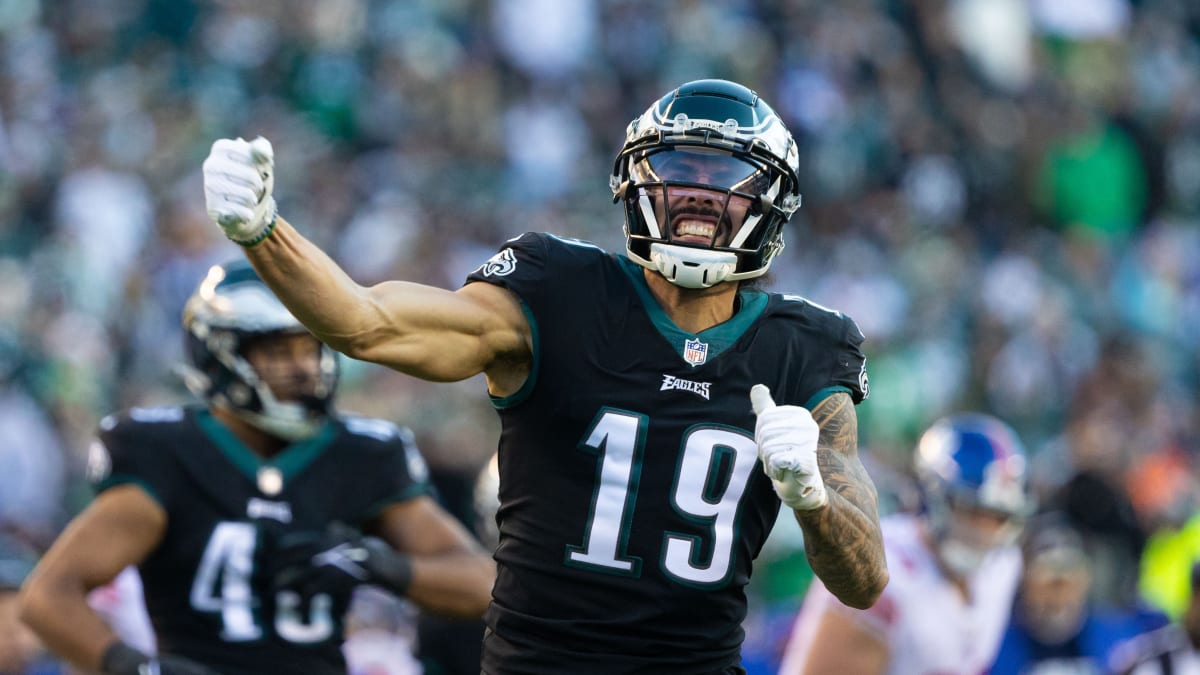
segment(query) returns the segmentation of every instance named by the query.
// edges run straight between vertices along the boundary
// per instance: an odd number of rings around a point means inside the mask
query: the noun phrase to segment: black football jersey
[[[675,327],[653,298],[638,265],[587,243],[543,234],[526,234],[511,241],[467,279],[501,285],[517,295],[533,329],[534,365],[526,383],[515,395],[492,400],[501,417],[498,576],[484,643],[484,672],[714,673],[739,663],[750,568],[778,515],[780,503],[758,461],[749,391],[756,382],[768,385],[777,403],[812,407],[833,392],[848,392],[856,403],[868,395],[861,332],[850,318],[797,297],[742,288],[733,318],[696,335]]]
[[[139,567],[146,604],[161,651],[195,659],[226,675],[296,674],[319,675],[347,672],[340,648],[343,641],[342,615],[347,601],[320,593],[304,598],[293,591],[272,592],[268,576],[259,573],[263,531],[278,536],[295,531],[323,531],[333,520],[361,527],[379,515],[385,507],[430,492],[427,469],[408,431],[382,420],[346,416],[329,420],[315,436],[291,445],[270,460],[262,460],[204,408],[137,408],[103,420],[90,463],[97,492],[127,482],[139,485],[165,508],[168,519],[164,540]]]

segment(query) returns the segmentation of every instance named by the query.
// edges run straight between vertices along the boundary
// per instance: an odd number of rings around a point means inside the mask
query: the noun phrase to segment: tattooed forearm
[[[881,593],[888,579],[879,521],[876,489],[859,458],[857,450],[857,419],[853,404],[848,394],[835,394],[822,401],[811,413],[821,428],[818,446],[818,462],[829,496],[829,503],[825,508],[795,514],[804,532],[806,553],[813,570],[828,589],[846,605],[861,608],[870,607]]]

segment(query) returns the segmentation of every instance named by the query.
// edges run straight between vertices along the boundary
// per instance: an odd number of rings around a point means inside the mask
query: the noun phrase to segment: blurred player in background
[[[183,319],[194,368],[188,369],[187,385],[207,400],[205,407],[136,408],[103,420],[89,458],[89,473],[99,495],[66,529],[25,584],[21,600],[23,618],[56,653],[80,667],[110,675],[283,674],[345,673],[342,619],[353,590],[361,584],[375,584],[431,610],[468,616],[481,614],[488,601],[494,567],[466,531],[429,497],[425,466],[408,432],[386,421],[334,414],[332,404],[337,372],[335,355],[305,330],[244,262],[214,267],[186,304]],[[137,565],[158,645],[157,658],[124,642],[87,602],[87,592],[111,581],[129,565]]]
[[[1042,513],[1027,525],[1022,547],[1024,566],[1016,602],[996,660],[990,669],[991,675],[1030,675],[1064,673],[1076,675],[1095,675],[1108,672],[1114,646],[1157,625],[1138,613],[1101,606],[1089,596],[1094,581],[1085,541],[1063,513]]]
[[[484,672],[738,672],[750,568],[783,504],[792,510],[804,531],[811,565],[840,601],[869,608],[887,583],[875,488],[858,458],[856,404],[868,395],[861,333],[852,319],[797,296],[765,293],[742,283],[763,275],[783,245],[782,227],[800,204],[797,145],[774,111],[755,93],[733,82],[701,79],[670,91],[630,124],[609,183],[615,200],[626,210],[627,255],[615,256],[585,242],[531,232],[506,243],[455,292],[408,282],[388,282],[367,289],[351,280],[334,261],[275,214],[273,153],[268,141],[218,140],[204,165],[208,213],[231,239],[241,244],[265,280],[315,335],[344,353],[432,381],[457,381],[483,373],[502,424],[499,452],[498,575],[484,641]]]
[[[939,420],[922,435],[915,452],[915,470],[922,494],[923,511],[920,515],[894,514],[882,520],[890,577],[889,585],[877,603],[865,612],[837,604],[820,582],[815,582],[807,595],[780,669],[786,675],[837,673],[907,675],[914,673],[982,673],[993,662],[1007,621],[1021,571],[1021,554],[1016,544],[1024,520],[1032,511],[1026,484],[1025,452],[1015,433],[999,419],[981,414],[961,414]]]

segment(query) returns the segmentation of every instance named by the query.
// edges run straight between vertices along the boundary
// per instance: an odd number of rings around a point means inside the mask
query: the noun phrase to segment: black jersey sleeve
[[[834,335],[841,335],[830,347],[829,384],[822,391],[827,395],[835,391],[843,391],[849,393],[855,404],[862,403],[869,395],[869,385],[866,367],[866,357],[862,349],[865,337],[855,322],[850,317],[839,314],[840,330]],[[810,408],[824,398],[820,390],[811,402]]]
[[[503,243],[499,251],[468,275],[467,283],[482,281],[501,286],[513,292],[527,304],[536,301],[542,290],[544,281],[550,273],[551,256],[548,250],[549,235],[537,233],[526,233]]]
[[[347,417],[343,421],[349,434],[354,437],[364,450],[362,454],[364,463],[355,490],[370,490],[365,496],[361,520],[365,522],[374,518],[389,506],[433,493],[428,468],[411,431],[387,421],[362,417]]]
[[[788,319],[782,325],[786,326],[793,362],[804,365],[800,370],[801,376],[791,381],[787,389],[791,394],[782,398],[793,404],[812,409],[832,393],[847,393],[856,405],[869,396],[869,386],[866,369],[866,357],[863,351],[864,335],[853,320],[839,311],[829,309],[795,296],[785,296],[788,301],[783,304],[782,312]]]
[[[492,404],[499,409],[513,407],[526,400],[537,385],[545,356],[542,351],[544,330],[553,322],[553,327],[562,333],[571,330],[571,312],[577,312],[580,300],[579,291],[567,290],[578,287],[585,280],[597,279],[597,270],[603,267],[610,255],[596,245],[585,241],[543,233],[526,233],[504,243],[496,254],[467,276],[466,283],[483,282],[503,287],[517,296],[531,329],[533,348],[533,363],[530,375],[520,390],[506,397],[492,397]],[[599,292],[592,287],[586,292]]]
[[[468,275],[467,283],[482,281],[504,287],[516,294],[527,307],[534,310],[558,308],[562,301],[562,287],[554,283],[568,278],[578,279],[583,272],[610,256],[598,246],[586,241],[544,233],[524,233],[504,243],[496,254]]]
[[[100,423],[98,432],[89,450],[88,465],[88,478],[96,494],[119,485],[136,484],[168,510],[173,492],[172,481],[177,473],[171,469],[166,442],[162,430],[164,426],[171,426],[182,418],[182,410],[177,408],[156,408],[152,409],[133,409],[124,413],[107,416]]]

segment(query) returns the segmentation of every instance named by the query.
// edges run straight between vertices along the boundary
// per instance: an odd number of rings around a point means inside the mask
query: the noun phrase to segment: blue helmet
[[[615,199],[625,207],[627,252],[632,261],[659,272],[672,283],[686,288],[705,288],[722,282],[762,276],[783,246],[782,227],[800,205],[798,146],[774,110],[751,89],[725,80],[709,79],[689,82],[666,94],[627,126],[625,142],[614,163],[610,184]],[[723,196],[709,207],[708,227],[693,221],[686,236],[677,231],[690,208],[674,196],[696,189],[708,190]],[[735,211],[744,211],[740,225],[731,217]]]
[[[278,299],[247,261],[237,261],[213,266],[185,304],[182,321],[186,336],[186,350],[192,365],[181,368],[187,388],[211,403],[225,406],[255,426],[279,437],[294,440],[313,434],[330,414],[338,375],[336,355],[329,347],[322,345],[320,359],[320,379],[311,395],[300,401],[279,401],[244,356],[244,349],[250,341],[275,335],[308,334],[307,330]]]
[[[950,571],[961,576],[968,575],[978,568],[993,550],[1012,545],[1020,534],[1024,519],[1033,512],[1033,501],[1028,491],[1025,450],[1014,431],[996,417],[979,413],[968,413],[947,417],[937,421],[920,437],[914,457],[914,468],[921,491],[925,514],[939,558]],[[995,529],[981,530],[970,514],[989,514]]]
[[[1017,435],[1007,424],[992,416],[979,413],[967,413],[944,418],[934,423],[919,439],[914,459],[916,474],[927,500],[946,499],[953,505],[983,509],[1014,517],[1024,517],[1031,513],[1032,501],[1028,493],[1026,469],[1026,453]]]

